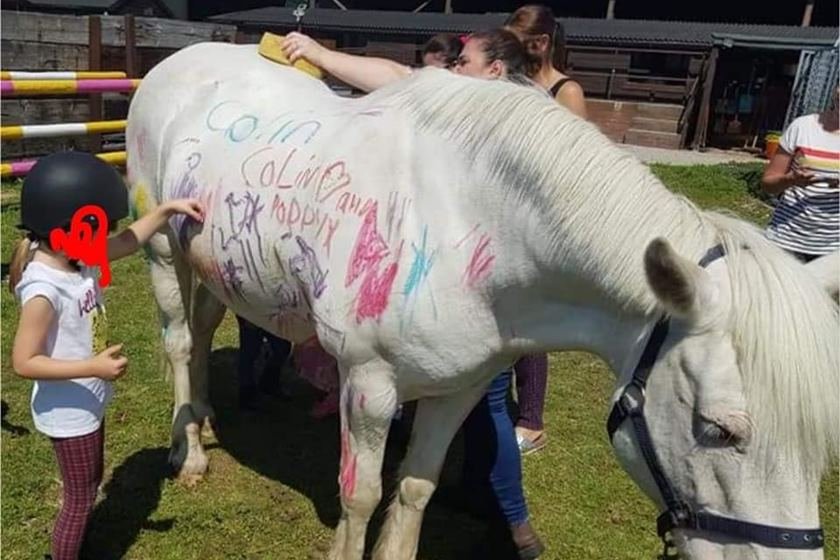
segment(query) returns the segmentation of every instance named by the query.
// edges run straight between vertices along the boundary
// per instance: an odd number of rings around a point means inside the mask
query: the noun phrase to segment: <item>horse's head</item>
[[[820,527],[817,500],[821,474],[838,449],[838,391],[837,310],[817,274],[808,274],[807,268],[766,244],[745,249],[725,237],[721,257],[703,267],[676,254],[666,242],[658,239],[648,246],[644,262],[648,283],[670,318],[644,390],[625,392],[622,399],[630,410],[640,402],[659,466],[646,459],[640,445],[647,437],[638,420],[620,414],[621,424],[612,441],[623,466],[663,511],[671,509],[674,543],[683,557],[700,559],[759,559],[822,558],[822,549],[810,547],[820,534],[794,530]]]

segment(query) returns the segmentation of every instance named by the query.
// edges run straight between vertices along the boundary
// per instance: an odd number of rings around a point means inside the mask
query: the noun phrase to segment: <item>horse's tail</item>
[[[144,78],[134,95],[129,110],[126,130],[127,178],[132,216],[135,220],[152,210],[166,199],[164,186],[168,129],[177,116],[177,102],[179,98],[179,86],[171,79],[173,62],[178,66],[181,50],[173,56],[154,67]],[[164,345],[158,349],[159,370],[164,372],[167,381],[174,381],[172,364],[166,352],[167,326],[174,317],[186,316],[192,291],[190,284],[192,280],[187,267],[178,266],[177,244],[172,242],[171,235],[157,233],[144,248],[149,261],[153,287],[163,333]],[[175,297],[167,298],[169,293],[174,293]]]
[[[173,104],[171,99],[165,99],[166,91],[157,77],[160,73],[156,66],[143,80],[132,98],[127,118],[126,139],[127,162],[126,167],[131,209],[134,218],[140,217],[159,204],[162,189],[161,150],[166,123],[160,119],[164,107]]]

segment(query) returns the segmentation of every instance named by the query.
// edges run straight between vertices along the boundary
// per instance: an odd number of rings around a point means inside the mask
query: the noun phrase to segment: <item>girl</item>
[[[127,191],[119,174],[109,165],[88,153],[66,152],[43,157],[24,180],[21,196],[21,228],[27,231],[27,238],[20,242],[10,265],[10,284],[22,307],[12,353],[13,369],[22,377],[34,380],[31,407],[35,427],[52,440],[63,483],[63,502],[52,533],[52,560],[77,559],[103,472],[104,410],[112,395],[111,382],[126,374],[127,358],[121,355],[122,344],[106,346],[103,300],[95,271],[50,248],[48,241],[51,231],[57,228],[68,231],[74,214],[83,206],[94,205],[101,207],[111,227],[128,214]],[[176,214],[185,214],[199,223],[204,219],[201,207],[194,200],[174,200],[161,205],[107,241],[107,258],[115,260],[132,254]],[[103,225],[93,215],[84,219],[95,233]]]
[[[582,87],[565,73],[565,36],[563,27],[555,19],[551,9],[542,5],[527,5],[519,8],[508,18],[505,28],[515,33],[524,44],[529,60],[528,67],[528,76],[548,91],[557,102],[582,118],[586,118],[586,105]]]

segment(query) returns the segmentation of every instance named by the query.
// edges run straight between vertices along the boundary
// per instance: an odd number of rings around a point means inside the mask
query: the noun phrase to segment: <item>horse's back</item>
[[[144,78],[134,96],[130,107],[126,134],[128,158],[127,170],[133,201],[136,197],[157,199],[161,193],[158,188],[164,179],[167,159],[171,159],[172,146],[187,136],[200,141],[200,135],[211,131],[197,131],[194,125],[219,101],[242,100],[251,106],[280,107],[329,105],[339,98],[322,82],[294,68],[270,61],[260,56],[255,45],[235,45],[224,43],[199,43],[177,52],[154,67]],[[135,193],[138,184],[147,188],[145,193]]]
[[[255,45],[235,45],[224,43],[199,43],[177,52],[154,67],[143,80],[135,96],[140,97],[154,91],[170,94],[183,92],[191,96],[201,95],[200,86],[231,87],[248,94],[263,89],[275,92],[290,89],[304,89],[311,94],[319,93],[330,94],[330,90],[320,81],[294,68],[273,62],[259,55]]]

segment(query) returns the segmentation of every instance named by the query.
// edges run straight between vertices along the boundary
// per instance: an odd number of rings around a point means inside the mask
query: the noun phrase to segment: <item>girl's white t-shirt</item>
[[[55,310],[56,317],[48,331],[45,352],[49,358],[68,360],[86,360],[106,349],[105,319],[103,300],[95,269],[84,267],[78,272],[69,272],[56,269],[37,261],[28,264],[15,290],[21,306],[34,297],[45,297]],[[111,383],[96,376],[63,380],[37,380],[34,384],[31,400],[31,409],[36,429],[50,437],[61,438],[81,436],[96,431],[101,424],[105,408],[112,395]]]

